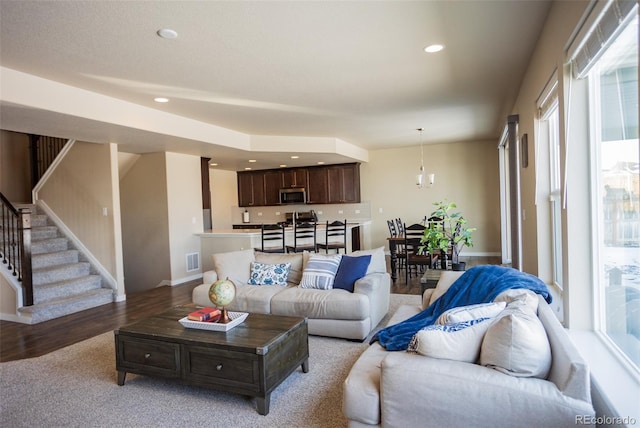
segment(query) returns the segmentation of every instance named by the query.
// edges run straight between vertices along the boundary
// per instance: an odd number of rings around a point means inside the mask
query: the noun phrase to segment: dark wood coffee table
[[[206,387],[256,397],[258,412],[263,415],[268,414],[271,392],[299,366],[307,374],[309,353],[307,320],[303,318],[256,314],[251,313],[244,322],[225,332],[184,328],[178,321],[194,310],[194,306],[183,306],[139,321],[115,330],[116,369],[118,373],[118,385],[124,385],[127,372],[143,375],[173,378],[190,385]]]

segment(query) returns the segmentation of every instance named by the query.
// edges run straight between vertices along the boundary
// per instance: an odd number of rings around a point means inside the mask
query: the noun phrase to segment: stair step
[[[66,250],[62,251],[47,253],[37,254],[32,256],[32,269],[39,269],[58,265],[76,263],[79,261],[79,252],[76,250]]]
[[[37,269],[33,269],[32,274],[32,282],[34,287],[39,285],[73,279],[88,275],[90,272],[90,264],[86,262],[81,262],[77,263],[73,263],[60,265]]]
[[[38,323],[82,311],[113,302],[113,289],[101,288],[79,295],[66,297],[43,303],[25,307],[18,309],[22,314],[31,315],[31,323]]]
[[[35,286],[34,287],[34,303],[37,304],[43,303],[61,298],[70,297],[76,295],[80,295],[89,291],[101,288],[101,277],[97,275],[88,275],[78,278]]]
[[[46,215],[40,214],[32,214],[31,217],[31,224],[32,228],[37,227],[47,226],[48,224],[48,220]]]
[[[48,239],[32,241],[32,254],[39,254],[46,253],[50,252],[63,251],[68,249],[68,240],[69,239],[62,237]]]
[[[58,228],[55,226],[43,226],[33,227],[32,225],[31,234],[32,241],[36,241],[54,238],[58,237]]]

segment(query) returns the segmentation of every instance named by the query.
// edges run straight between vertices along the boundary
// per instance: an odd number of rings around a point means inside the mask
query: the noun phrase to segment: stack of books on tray
[[[210,322],[215,323],[220,319],[221,315],[221,310],[217,308],[203,307],[205,308],[200,308],[188,314],[187,319],[193,321],[206,322]]]

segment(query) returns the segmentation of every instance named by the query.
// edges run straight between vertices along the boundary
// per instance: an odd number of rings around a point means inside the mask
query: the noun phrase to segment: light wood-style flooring
[[[115,329],[132,322],[179,305],[191,303],[192,291],[201,281],[193,281],[175,287],[165,286],[137,293],[127,295],[126,301],[108,304],[92,309],[53,320],[33,325],[28,325],[0,320],[0,362],[9,361],[40,356]],[[404,272],[400,272],[396,282],[392,284],[391,293],[421,295],[420,276],[413,276],[406,284]],[[498,258],[466,258],[468,267],[478,264],[499,263]]]

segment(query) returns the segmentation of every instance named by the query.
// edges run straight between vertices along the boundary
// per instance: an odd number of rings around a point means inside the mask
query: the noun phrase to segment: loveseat
[[[432,427],[575,427],[594,416],[590,393],[590,378],[587,366],[544,298],[536,294],[515,289],[502,293],[493,301],[504,306],[497,315],[479,323],[487,326],[474,355],[466,361],[451,354],[460,350],[448,342],[441,343],[424,353],[403,351],[389,352],[377,342],[372,343],[354,364],[344,383],[343,412],[348,419],[350,427],[404,427],[409,426]],[[533,376],[510,367],[506,370],[488,364],[482,366],[483,354],[495,353],[502,346],[494,341],[490,347],[487,343],[491,329],[507,319],[502,313],[514,305],[524,306],[523,301],[537,308],[537,318],[544,328],[541,343],[527,343],[535,338],[524,337],[524,347],[531,345],[534,353],[539,349],[546,353],[548,360],[537,366],[542,371]],[[461,272],[444,271],[434,289],[427,289],[424,293],[421,306],[401,305],[387,325],[397,324],[415,315],[436,302],[460,276]],[[452,334],[444,331],[425,331],[415,334],[410,346],[415,346],[415,338],[427,333]],[[452,311],[464,312],[462,307]],[[453,333],[465,332],[466,328]],[[424,356],[430,352],[435,356]]]
[[[218,279],[230,279],[236,286],[236,297],[227,309],[231,311],[305,317],[308,321],[309,334],[359,340],[364,340],[388,312],[390,292],[390,276],[386,269],[384,247],[358,251],[345,255],[325,255],[308,253],[276,254],[263,253],[252,249],[216,254],[212,255],[214,270],[205,272],[203,276],[203,283],[193,290],[193,303],[203,306],[211,306],[208,293],[210,285]],[[319,263],[323,263],[320,269],[313,269]],[[283,278],[282,269],[287,270]]]

